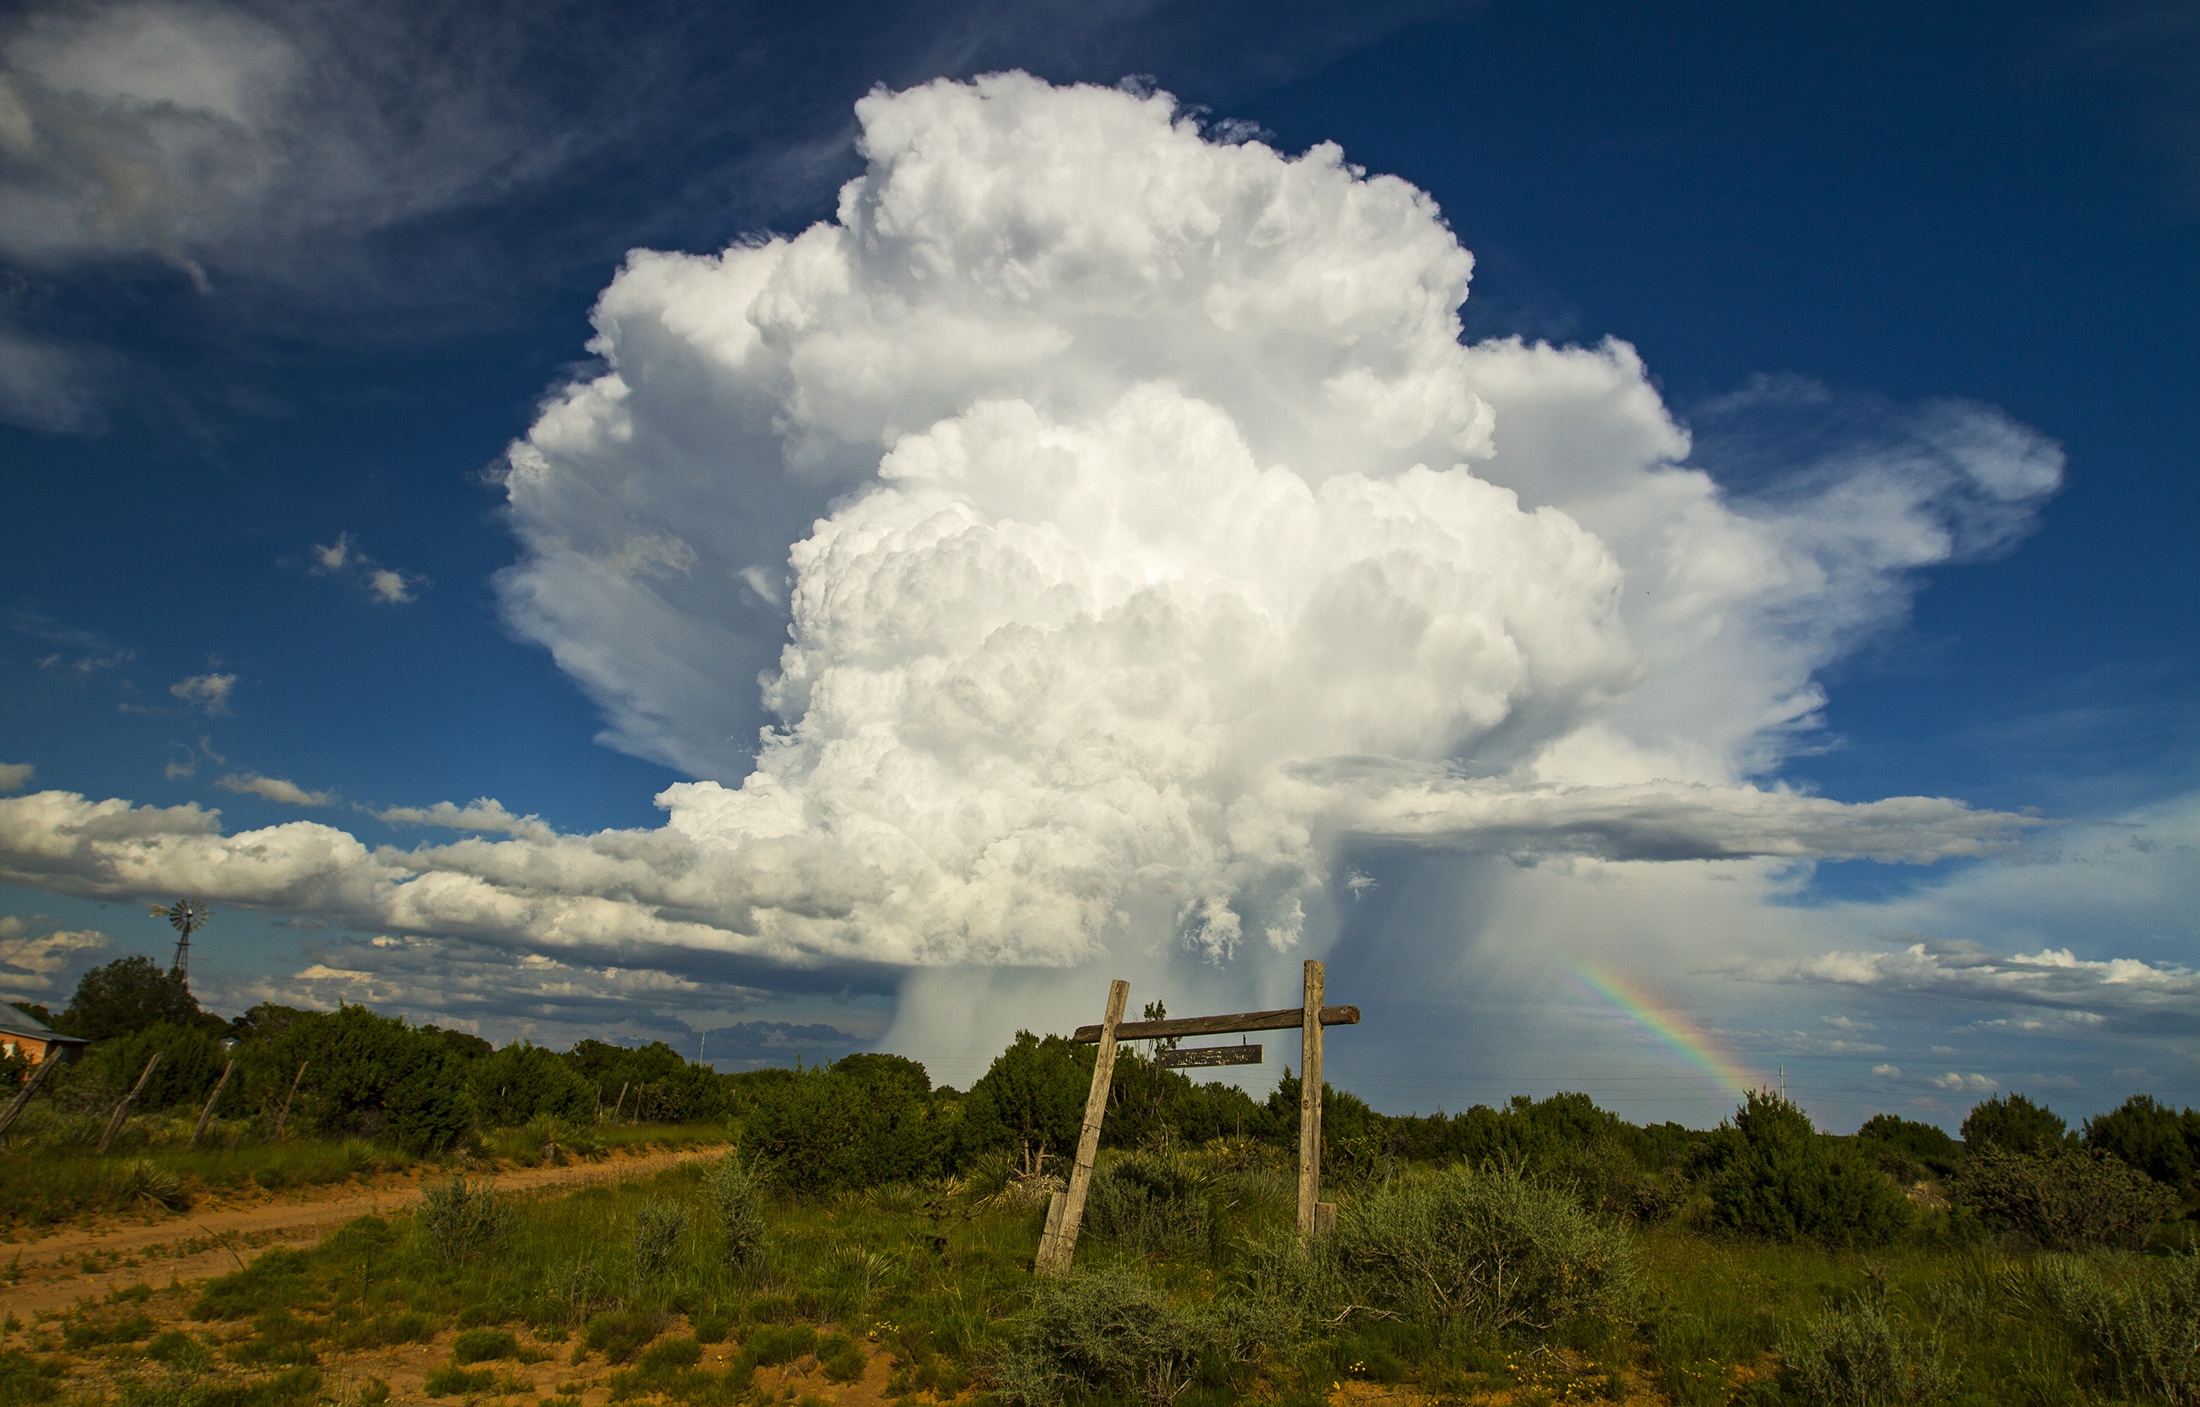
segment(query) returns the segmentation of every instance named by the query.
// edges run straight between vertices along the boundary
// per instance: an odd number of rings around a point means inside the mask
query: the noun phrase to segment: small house
[[[11,1004],[0,1002],[0,1057],[24,1057],[35,1065],[53,1057],[64,1064],[75,1063],[89,1043],[86,1039],[59,1033]]]

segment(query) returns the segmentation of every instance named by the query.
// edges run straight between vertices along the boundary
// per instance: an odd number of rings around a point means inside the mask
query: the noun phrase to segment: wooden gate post
[[[211,1122],[217,1102],[234,1071],[235,1061],[233,1056],[226,1065],[223,1073],[209,1098],[195,1127],[188,1146],[195,1147],[205,1133]]]
[[[1307,1235],[1323,1233],[1334,1227],[1336,1207],[1320,1200],[1323,1090],[1323,1005],[1325,986],[1324,963],[1314,960],[1304,962],[1302,1017],[1302,1047],[1297,1222],[1298,1232]]]
[[[0,1137],[4,1135],[27,1106],[55,1064],[59,1063],[56,1055],[50,1049],[32,1069],[23,1088],[0,1117]]]
[[[284,1101],[273,1131],[274,1137],[279,1140],[282,1134],[296,1093],[310,1060],[302,1060]]]
[[[1035,1265],[1037,1274],[1059,1276],[1070,1271],[1109,1094],[1116,1051],[1116,1032],[1127,1003],[1128,982],[1118,979],[1111,983],[1075,1161],[1064,1193],[1051,1206]]]
[[[150,1057],[139,1079],[116,1107],[97,1149],[98,1155],[104,1155],[125,1121],[128,1112],[162,1058],[162,1053],[156,1050]]]

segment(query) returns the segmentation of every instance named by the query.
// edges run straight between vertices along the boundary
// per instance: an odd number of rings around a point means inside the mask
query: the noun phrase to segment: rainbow
[[[1686,1015],[1667,1006],[1627,976],[1585,963],[1568,966],[1567,973],[1577,987],[1658,1038],[1732,1095],[1739,1096],[1768,1085],[1762,1076],[1739,1063],[1718,1041]]]

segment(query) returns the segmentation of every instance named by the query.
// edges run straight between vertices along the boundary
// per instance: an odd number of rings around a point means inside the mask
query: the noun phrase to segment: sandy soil
[[[141,1284],[156,1288],[202,1280],[240,1267],[269,1246],[310,1244],[326,1232],[362,1215],[402,1213],[419,1199],[423,1179],[442,1176],[440,1170],[418,1170],[279,1194],[207,1195],[190,1211],[149,1222],[113,1219],[64,1226],[42,1235],[12,1237],[0,1244],[0,1322],[11,1313],[28,1324],[38,1311],[60,1309],[84,1297]],[[722,1145],[633,1153],[615,1152],[601,1160],[480,1174],[508,1194],[561,1190],[589,1183],[652,1175],[683,1161],[720,1156]]]

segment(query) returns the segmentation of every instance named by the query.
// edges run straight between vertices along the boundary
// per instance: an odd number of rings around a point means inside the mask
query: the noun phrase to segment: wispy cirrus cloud
[[[321,807],[333,804],[335,798],[332,792],[310,790],[286,779],[249,772],[227,774],[217,779],[216,785],[226,790],[282,804],[303,807]]]
[[[368,810],[376,819],[393,826],[424,826],[472,832],[496,832],[545,840],[554,837],[551,828],[535,815],[520,816],[513,814],[494,798],[481,797],[461,806],[445,800],[426,807],[398,806]]]

